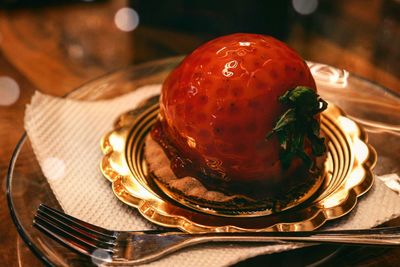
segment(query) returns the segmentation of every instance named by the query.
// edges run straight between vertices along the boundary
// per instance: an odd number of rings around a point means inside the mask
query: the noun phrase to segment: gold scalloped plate
[[[307,199],[300,199],[285,210],[277,212],[262,213],[256,212],[252,214],[238,212],[232,216],[217,210],[209,210],[167,195],[158,187],[153,178],[149,173],[144,157],[144,140],[156,119],[158,110],[158,96],[145,102],[138,108],[120,116],[115,125],[114,130],[104,136],[101,141],[101,148],[104,154],[100,166],[102,173],[112,184],[112,189],[117,198],[128,205],[136,208],[147,220],[162,226],[178,228],[189,233],[210,232],[267,231],[308,231],[316,229],[328,221],[345,215],[355,207],[358,197],[367,192],[371,187],[374,181],[372,170],[376,162],[377,156],[375,150],[368,144],[366,135],[362,128],[344,114],[339,108],[332,104],[323,113],[321,117],[321,129],[327,140],[328,149],[323,184],[313,195],[307,193]]]

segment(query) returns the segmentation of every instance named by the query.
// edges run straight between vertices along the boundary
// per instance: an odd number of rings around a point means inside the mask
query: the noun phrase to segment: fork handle
[[[399,228],[383,228],[381,229],[359,230],[329,231],[309,232],[264,232],[220,233],[193,234],[173,232],[167,232],[156,234],[143,234],[125,232],[125,234],[132,235],[128,237],[121,232],[120,240],[124,242],[118,244],[125,249],[118,249],[122,253],[119,257],[128,257],[132,263],[140,263],[149,262],[183,248],[202,243],[213,242],[260,242],[273,244],[286,243],[290,242],[300,244],[308,243],[309,244],[324,243],[344,245],[364,245],[387,246],[396,246],[400,245],[400,237]],[[132,249],[134,245],[139,245],[142,249]]]
[[[314,232],[282,233],[277,232],[273,233],[268,232],[252,233],[215,233],[199,234],[175,233],[151,234],[145,235],[147,239],[153,237],[155,238],[150,249],[141,251],[140,260],[136,257],[135,263],[140,263],[152,261],[166,255],[183,248],[198,244],[210,242],[258,242],[274,244],[284,243],[305,244],[303,243],[314,244],[320,244],[355,245],[392,246],[396,246],[400,245],[400,238],[399,233],[390,231],[386,232],[384,231],[372,234],[365,234],[366,231],[361,230],[360,233],[354,233],[358,231],[350,231],[353,233],[343,233],[344,231],[338,233],[326,232],[312,233]],[[154,251],[154,244],[157,244],[157,249]]]
[[[400,245],[400,235],[391,233],[369,234],[361,234],[357,235],[353,234],[319,234],[301,235],[297,236],[293,235],[278,235],[266,233],[261,233],[246,235],[246,233],[242,233],[240,234],[230,234],[228,235],[214,234],[194,235],[186,241],[192,244],[196,243],[213,242],[256,242],[279,243],[295,242],[308,243],[326,243],[331,244],[354,245],[363,245],[386,246],[396,246]]]

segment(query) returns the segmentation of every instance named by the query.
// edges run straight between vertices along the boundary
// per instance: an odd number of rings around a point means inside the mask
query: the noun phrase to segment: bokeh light
[[[110,253],[104,249],[98,248],[100,249],[96,249],[93,251],[91,259],[94,264],[98,266],[100,266],[105,262],[110,262],[112,258]]]
[[[77,44],[72,44],[66,49],[68,49],[68,53],[72,58],[79,59],[83,57],[84,55],[84,51],[82,46]]]
[[[139,16],[137,12],[133,9],[131,8],[125,7],[118,10],[115,15],[114,20],[116,27],[122,31],[129,32],[135,30],[139,23]]]
[[[44,160],[43,163],[42,169],[45,176],[50,180],[58,180],[64,178],[66,173],[66,165],[64,161],[63,160],[56,157],[49,157]]]
[[[309,15],[315,12],[318,6],[318,0],[292,0],[292,5],[295,11],[300,14],[303,15]]]
[[[11,78],[6,76],[2,76],[1,78],[0,76],[0,105],[3,106],[9,106],[15,103],[18,99],[20,95],[20,88],[18,84],[15,80]]]

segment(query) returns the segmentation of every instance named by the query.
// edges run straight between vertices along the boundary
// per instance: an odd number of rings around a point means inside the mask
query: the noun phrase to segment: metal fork
[[[33,222],[36,227],[64,245],[99,262],[106,262],[114,264],[139,264],[149,262],[183,248],[197,244],[209,242],[254,242],[277,243],[297,242],[308,243],[324,243],[354,245],[400,246],[400,227],[392,227],[358,230],[317,231],[299,232],[255,232],[233,233],[215,233],[193,234],[178,232],[152,230],[144,231],[111,231],[82,221],[45,205],[41,204],[38,209]]]

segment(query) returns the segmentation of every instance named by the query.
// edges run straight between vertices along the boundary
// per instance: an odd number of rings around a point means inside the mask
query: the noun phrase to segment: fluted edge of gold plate
[[[100,163],[101,172],[112,184],[113,191],[117,198],[128,205],[136,208],[145,218],[154,223],[162,226],[178,228],[189,233],[208,232],[267,231],[304,231],[313,230],[321,226],[327,221],[343,216],[351,211],[357,203],[357,199],[372,187],[374,179],[372,171],[377,159],[377,155],[374,149],[367,142],[367,136],[364,130],[356,123],[347,117],[344,112],[333,104],[329,104],[328,109],[321,115],[321,129],[327,139],[328,153],[325,165],[326,176],[324,184],[316,196],[300,205],[288,210],[269,215],[254,217],[238,216],[233,218],[207,214],[183,206],[163,194],[152,181],[151,175],[148,171],[143,155],[144,138],[153,124],[157,116],[158,108],[157,97],[145,102],[138,108],[121,115],[118,119],[113,130],[102,137],[101,144],[101,149],[104,155]]]

